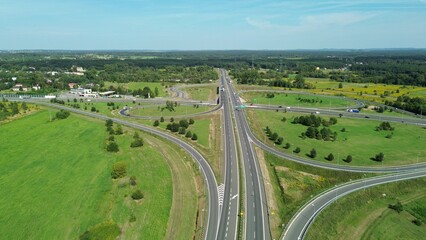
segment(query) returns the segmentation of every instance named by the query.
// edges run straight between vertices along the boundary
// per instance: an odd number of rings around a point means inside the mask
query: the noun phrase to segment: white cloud
[[[248,17],[246,18],[246,22],[250,25],[257,28],[265,30],[270,29],[292,31],[306,31],[325,27],[336,26],[344,26],[353,24],[367,20],[376,17],[379,13],[369,13],[349,12],[344,13],[335,13],[305,16],[300,18],[297,24],[289,25],[291,24],[276,24],[269,21],[264,18],[260,18],[256,19]]]

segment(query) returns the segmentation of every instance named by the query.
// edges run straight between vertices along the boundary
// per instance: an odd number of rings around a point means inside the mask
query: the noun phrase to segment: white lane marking
[[[218,191],[219,205],[223,205],[224,190],[225,186],[223,183],[219,186],[218,187]]]
[[[234,195],[231,199],[231,200],[235,199],[238,195],[237,193],[236,195]]]

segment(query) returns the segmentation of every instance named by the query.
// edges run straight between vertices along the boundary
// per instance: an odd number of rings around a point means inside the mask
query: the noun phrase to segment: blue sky
[[[49,0],[0,0],[0,49],[6,50],[19,49],[44,49],[97,50],[101,49],[168,50],[265,49],[311,49],[334,48],[426,48],[426,0],[328,0],[324,1],[304,0],[285,1],[265,0],[261,1],[253,0],[173,0]]]

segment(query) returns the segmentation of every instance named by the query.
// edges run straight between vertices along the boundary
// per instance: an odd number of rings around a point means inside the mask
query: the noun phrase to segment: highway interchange
[[[223,182],[218,184],[213,172],[207,161],[193,146],[169,133],[119,118],[111,118],[103,115],[59,105],[36,100],[30,100],[46,106],[64,109],[80,114],[103,120],[111,119],[115,122],[153,134],[157,135],[178,145],[187,151],[200,166],[200,170],[204,176],[208,199],[204,239],[237,239],[239,235],[244,239],[270,239],[269,220],[266,196],[258,161],[254,149],[254,145],[283,158],[312,166],[343,171],[385,173],[395,173],[383,176],[375,177],[347,183],[327,191],[313,198],[299,210],[286,227],[282,235],[282,239],[303,239],[310,224],[323,209],[337,199],[357,190],[381,184],[426,176],[426,163],[402,166],[372,167],[363,167],[331,164],[314,161],[281,152],[257,139],[250,129],[244,110],[237,107],[242,105],[241,101],[225,71],[221,68],[220,90],[220,101],[218,106],[207,112],[222,111],[223,160]],[[418,118],[404,118],[343,112],[329,109],[299,108],[298,107],[256,105],[247,107],[278,111],[283,110],[295,112],[308,113],[319,111],[324,115],[360,118],[368,120],[381,120],[426,126],[426,120]],[[125,117],[129,117],[125,110],[121,110],[120,114]],[[179,96],[184,98],[184,94],[179,90]],[[188,100],[188,104],[195,102]]]

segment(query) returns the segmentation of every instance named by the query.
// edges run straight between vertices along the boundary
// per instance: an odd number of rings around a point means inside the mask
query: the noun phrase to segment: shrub
[[[180,126],[179,131],[178,133],[182,135],[186,133],[186,128],[182,127],[181,128]]]
[[[130,185],[134,186],[137,185],[136,178],[135,176],[131,176],[130,179]]]
[[[119,150],[118,144],[113,141],[110,141],[107,146],[107,148],[106,148],[108,152],[118,152]]]
[[[389,204],[389,206],[388,207],[393,210],[394,210],[398,213],[402,212],[403,210],[403,206],[399,201],[395,204]]]
[[[155,127],[159,126],[159,121],[157,120],[155,120],[153,124],[154,128]]]
[[[108,139],[108,141],[114,141],[115,140],[114,135],[110,135]]]
[[[141,190],[137,189],[139,190],[136,190],[136,191],[132,193],[131,198],[135,200],[139,200],[143,198],[144,196],[144,195]]]
[[[382,162],[384,159],[384,154],[381,152],[375,156],[374,159],[375,161]]]
[[[161,117],[160,120],[160,122],[164,122],[164,117]]]
[[[350,163],[352,161],[352,157],[353,156],[349,155],[344,159],[345,162]]]
[[[419,226],[423,225],[422,224],[421,220],[417,219],[415,219],[412,221],[415,225]]]
[[[179,121],[179,126],[185,128],[185,129],[189,127],[189,124],[187,120],[184,119]]]
[[[313,148],[310,152],[309,156],[312,158],[315,158],[317,155],[317,153],[315,149]]]
[[[191,131],[187,131],[186,135],[184,136],[187,138],[192,138],[192,132]]]
[[[327,157],[327,160],[331,161],[334,160],[334,156],[331,152]]]
[[[57,119],[65,119],[69,117],[70,113],[71,112],[67,111],[61,109],[60,111],[55,114],[57,115],[55,115]]]
[[[300,153],[301,151],[300,147],[296,147],[296,149],[292,152],[296,153]]]
[[[196,141],[198,138],[196,134],[194,133],[192,136],[191,140]]]
[[[189,120],[189,125],[193,125],[195,122],[191,117]]]
[[[121,230],[117,224],[111,220],[107,222],[99,224],[92,228],[91,228],[83,233],[79,238],[81,240],[113,240],[117,238],[120,234]]]
[[[285,149],[289,149],[291,147],[290,143],[286,143],[284,147]]]
[[[131,143],[130,147],[135,148],[135,147],[139,147],[143,146],[143,140],[140,138],[136,138],[138,139],[133,139],[135,140]]]
[[[124,133],[121,125],[117,125],[115,132],[116,135],[122,135]]]
[[[125,162],[121,161],[117,162],[112,165],[112,170],[111,175],[113,179],[121,178],[126,176],[127,173],[126,166]]]

